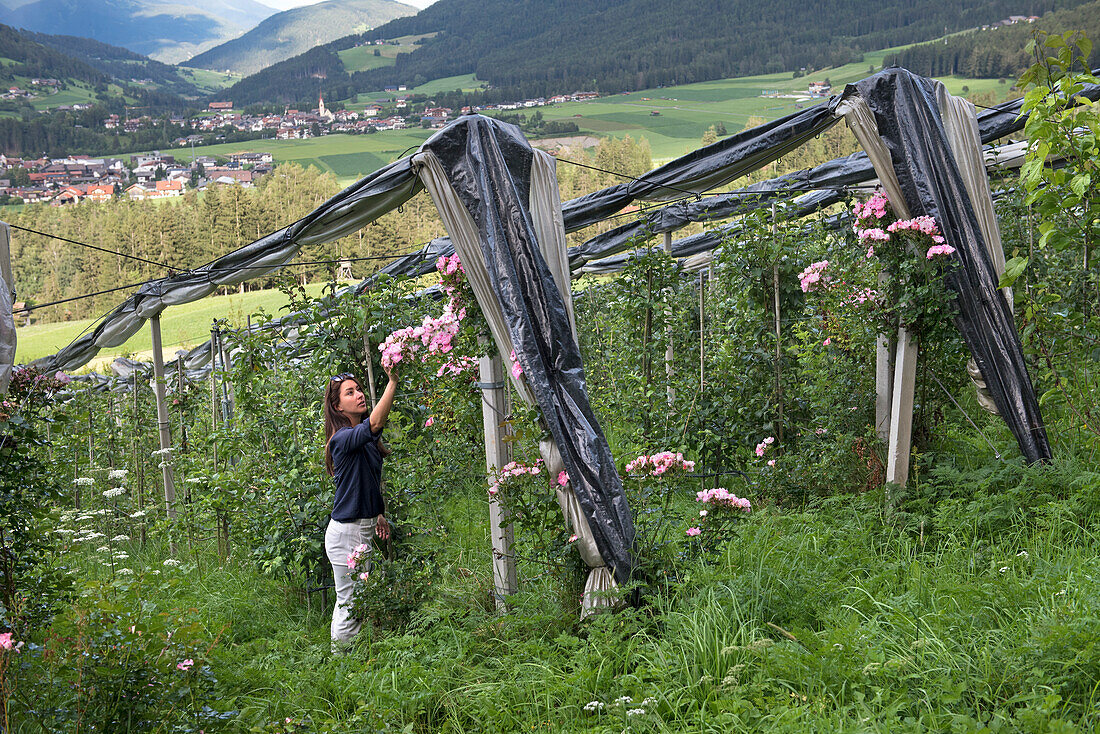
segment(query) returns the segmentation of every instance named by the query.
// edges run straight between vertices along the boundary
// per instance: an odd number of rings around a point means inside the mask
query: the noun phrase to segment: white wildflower
[[[151,456],[158,457],[167,457],[172,453],[173,449],[172,447],[169,447],[151,452]]]
[[[1062,589],[1055,594],[1055,596],[1061,597],[1066,595],[1066,589]]]
[[[999,572],[1003,574],[1005,573],[1009,570],[1009,566],[1004,566],[999,569]]]
[[[153,575],[159,575],[161,571],[157,570],[153,570],[149,572]]]
[[[1017,557],[1028,558],[1029,556],[1028,552],[1025,550],[1021,550],[1017,555],[1016,553]]]
[[[129,558],[128,554],[124,552],[119,552],[113,555],[116,560],[125,560]]]
[[[164,469],[170,467],[170,462],[166,461],[163,461],[158,464],[158,468]]]
[[[124,534],[119,534],[111,538],[112,542],[120,542],[129,541],[130,537]]]
[[[632,698],[629,696],[623,696],[616,699],[615,702],[616,704],[633,703]]]
[[[93,478],[87,477],[79,477],[74,479],[73,483],[79,486],[90,486],[94,485],[95,481]]]
[[[121,487],[117,487],[106,490],[102,493],[105,498],[114,498],[122,495],[126,492],[125,488]]]
[[[120,575],[133,575],[133,570],[129,568],[120,568],[116,569],[116,573]]]
[[[84,522],[89,521],[94,519],[93,515],[86,513],[79,515],[76,519],[79,521]]]
[[[163,564],[165,566],[177,567],[183,564],[177,559],[169,558],[164,561]]]
[[[57,528],[54,533],[63,534],[72,534],[76,533],[76,531],[68,528]]]
[[[102,546],[98,548],[97,547],[97,552],[109,552],[110,550],[109,546]]]
[[[205,482],[207,480],[203,477],[192,477],[185,480],[187,483],[200,484]]]
[[[643,715],[647,712],[642,708],[636,708],[634,709],[630,709],[626,711],[627,716]]]
[[[584,710],[589,712],[594,711],[601,710],[604,708],[604,704],[599,701],[592,701],[584,705]]]
[[[107,479],[110,481],[124,481],[128,474],[128,469],[113,469],[109,471]]]
[[[651,706],[656,703],[656,699],[653,697],[646,697],[641,703],[642,706]]]
[[[144,517],[147,513],[143,510],[138,510],[128,516],[133,519]]]

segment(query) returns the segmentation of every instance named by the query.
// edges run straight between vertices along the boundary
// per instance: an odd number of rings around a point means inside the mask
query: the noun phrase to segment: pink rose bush
[[[650,455],[640,455],[626,465],[627,474],[645,473],[655,477],[660,477],[671,471],[681,471],[687,474],[695,470],[695,461],[685,460],[683,454],[678,452],[663,451]]]
[[[536,476],[542,473],[542,460],[538,459],[534,464],[530,465],[514,461],[507,464],[492,476],[488,492],[489,496],[495,496],[500,492],[516,482],[520,477]]]
[[[687,536],[699,539],[698,550],[717,553],[726,542],[732,539],[736,526],[752,509],[749,499],[739,497],[725,488],[718,487],[710,489],[698,491],[695,500],[706,507],[698,511],[698,524],[688,528],[685,532]]]
[[[861,204],[856,204],[853,210],[853,229],[861,243],[868,246],[867,258],[875,256],[874,243],[892,241],[894,235],[920,235],[932,241],[933,245],[926,250],[925,259],[932,259],[937,256],[946,256],[955,252],[955,248],[947,245],[935,219],[927,215],[922,215],[906,220],[895,219],[887,196],[880,192],[874,194],[869,200]]]
[[[440,275],[439,286],[449,298],[438,318],[425,314],[420,325],[407,327],[391,332],[379,347],[384,369],[403,363],[437,361],[442,362],[435,373],[437,377],[459,375],[473,370],[478,365],[474,357],[453,354],[463,321],[467,316],[463,287],[465,282],[465,273],[458,255],[440,257],[435,265]]]
[[[19,653],[24,644],[23,640],[16,643],[13,639],[13,632],[7,632],[0,634],[0,650],[9,651]]]
[[[755,446],[755,452],[758,457],[763,457],[770,446],[775,442],[775,438],[772,436],[768,436]]]
[[[346,564],[348,568],[353,570],[362,565],[369,559],[371,552],[371,548],[370,544],[363,543],[355,547],[352,552],[348,555]],[[361,575],[364,581],[366,577],[365,570]]]
[[[826,271],[829,265],[829,260],[813,263],[805,268],[799,275],[799,279],[801,288],[804,294],[816,289],[819,285],[824,286],[829,282],[826,276]]]

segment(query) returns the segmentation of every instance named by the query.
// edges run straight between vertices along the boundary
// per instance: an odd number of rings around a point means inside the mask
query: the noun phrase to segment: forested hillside
[[[890,0],[870,6],[835,0],[779,0],[769,3],[692,0],[671,4],[648,0],[552,0],[537,3],[514,0],[441,0],[415,16],[395,20],[372,33],[345,38],[270,68],[237,84],[221,96],[241,104],[274,100],[292,102],[316,96],[318,76],[323,76],[326,93],[336,99],[398,83],[417,84],[432,79],[472,73],[493,86],[496,96],[517,98],[590,88],[608,93],[752,74],[816,68],[859,60],[864,51],[921,41],[1000,20],[1012,14],[1035,15],[1081,5],[1081,0],[971,0],[953,5],[927,0]],[[415,52],[399,56],[395,66],[347,74],[335,53],[363,40],[438,32]]]
[[[956,75],[983,78],[1015,78],[1035,60],[1025,53],[1024,48],[1036,28],[1055,33],[1073,30],[1084,30],[1090,38],[1100,38],[1100,2],[1094,1],[1076,8],[1062,10],[1049,14],[1033,24],[1024,23],[955,35],[941,41],[912,46],[889,58],[887,62],[899,65],[926,76]],[[1090,67],[1100,66],[1100,51],[1094,49],[1090,59]]]
[[[228,70],[243,74],[252,74],[273,64],[304,52],[315,46],[346,36],[349,31],[378,26],[396,18],[417,13],[416,8],[394,0],[326,0],[316,4],[284,11],[266,19],[248,32],[194,57],[187,62],[190,66],[215,70]]]

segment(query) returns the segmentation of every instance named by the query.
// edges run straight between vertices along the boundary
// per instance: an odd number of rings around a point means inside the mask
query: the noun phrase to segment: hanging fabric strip
[[[488,118],[471,115],[427,140],[420,150],[434,153],[447,180],[476,227],[477,244],[509,337],[503,340],[499,327],[491,329],[502,353],[510,346],[515,350],[527,386],[558,449],[601,558],[612,568],[618,582],[627,581],[633,569],[634,528],[631,513],[607,442],[588,402],[583,366],[565,300],[541,251],[529,208],[532,186],[533,151],[516,127]],[[470,243],[466,235],[458,245],[460,256]]]
[[[848,95],[857,90],[874,113],[879,132],[887,147],[904,199],[913,215],[929,215],[936,219],[960,266],[947,273],[946,282],[957,294],[957,324],[974,357],[1000,413],[1012,431],[1026,460],[1033,462],[1050,459],[1051,451],[1037,400],[1026,366],[1011,312],[997,288],[998,281],[969,194],[950,149],[932,82],[900,69],[887,69],[845,90]]]

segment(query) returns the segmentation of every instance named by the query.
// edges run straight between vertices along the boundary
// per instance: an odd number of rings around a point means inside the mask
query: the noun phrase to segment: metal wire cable
[[[11,228],[58,240],[121,257],[141,262],[174,272],[185,269],[176,267],[137,256],[111,250],[72,239],[59,235],[39,231],[14,224],[8,224]]]

